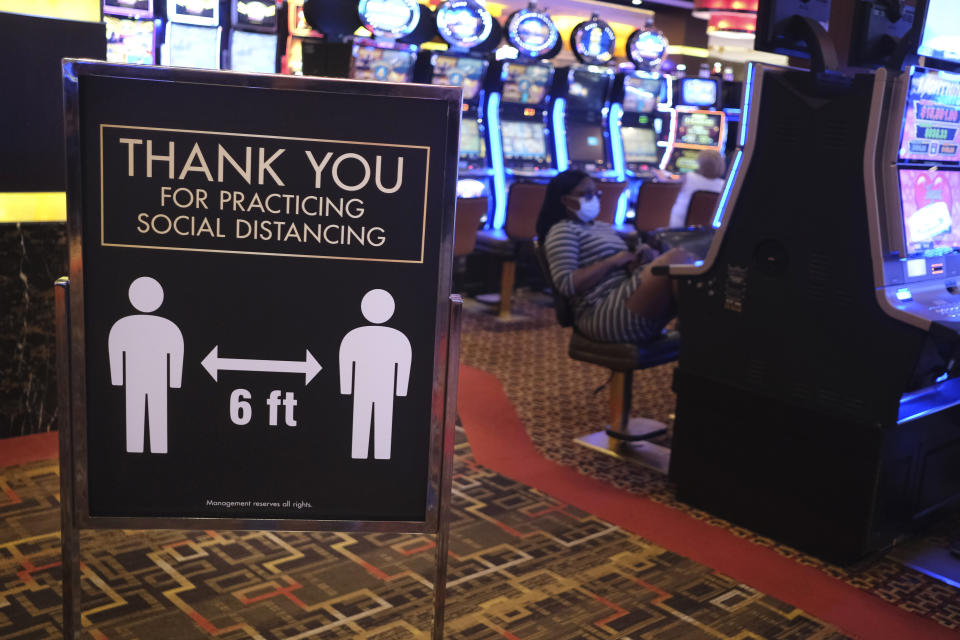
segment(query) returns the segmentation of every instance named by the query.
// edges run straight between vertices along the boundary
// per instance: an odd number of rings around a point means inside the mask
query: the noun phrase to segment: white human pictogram
[[[128,290],[129,299],[134,308],[142,313],[123,317],[114,324],[110,331],[108,341],[111,381],[114,386],[125,386],[125,399],[126,451],[132,453],[144,452],[145,413],[146,409],[150,436],[150,452],[154,454],[167,454],[167,400],[168,388],[181,388],[184,351],[183,335],[176,325],[168,319],[151,314],[162,305],[164,294],[161,285],[154,278],[143,276],[133,281]]]
[[[361,311],[366,320],[374,324],[353,329],[342,340],[339,353],[341,394],[354,396],[352,442],[352,459],[368,459],[369,444],[372,418],[374,439],[374,458],[390,460],[392,435],[394,397],[407,395],[412,353],[409,339],[399,330],[381,325],[393,316],[396,304],[390,293],[380,288],[366,292],[361,302]]]

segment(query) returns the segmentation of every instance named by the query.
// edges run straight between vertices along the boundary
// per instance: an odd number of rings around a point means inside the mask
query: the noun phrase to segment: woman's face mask
[[[580,220],[586,223],[593,221],[598,215],[600,211],[600,196],[599,192],[589,192],[583,194],[578,198],[579,206],[575,213]]]

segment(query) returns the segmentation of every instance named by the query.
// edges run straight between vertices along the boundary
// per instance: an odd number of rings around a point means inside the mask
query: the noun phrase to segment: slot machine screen
[[[567,95],[567,109],[600,112],[605,104],[611,80],[611,75],[592,72],[580,69],[570,71]]]
[[[717,103],[718,95],[718,84],[716,80],[705,78],[686,78],[681,81],[681,100],[682,104],[703,107],[711,107]]]
[[[920,46],[918,48],[918,55],[930,57],[953,62],[960,62],[960,31],[958,27],[960,23],[960,3],[955,0],[929,0]]]
[[[502,92],[502,101],[525,104],[539,104],[544,101],[552,78],[553,71],[552,67],[545,65],[530,65],[514,63],[504,63],[504,78]]]
[[[354,50],[354,55],[351,67],[351,77],[355,79],[387,81],[392,82],[410,82],[416,57],[415,51],[399,50],[382,48],[366,45],[355,45]]]
[[[103,11],[105,15],[121,15],[134,17],[153,18],[153,0],[104,0],[103,5]]]
[[[231,69],[246,72],[276,73],[277,47],[277,36],[272,34],[233,30],[231,33],[230,52]]]
[[[455,56],[435,55],[433,62],[434,70],[432,84],[441,85],[463,86],[463,101],[473,100],[480,91],[488,62],[482,59]]]
[[[664,81],[658,78],[643,78],[627,77],[624,81],[624,92],[623,107],[624,111],[639,113],[650,113],[655,112]]]
[[[692,172],[697,170],[699,166],[697,160],[700,150],[694,149],[676,149],[674,154],[670,159],[668,165],[667,170],[671,172],[680,174]]]
[[[933,250],[960,249],[960,171],[951,170],[899,169],[900,193],[907,254],[914,255]]]
[[[543,131],[543,124],[536,122],[501,121],[501,134],[504,157],[508,159],[546,161],[547,157],[546,144],[546,138]]]
[[[152,20],[132,20],[115,18],[108,15],[104,17],[107,39],[107,61],[119,63],[146,64],[153,64],[155,43],[154,24]]]
[[[167,14],[169,22],[178,22],[214,26],[219,25],[219,0],[167,0]]]
[[[902,128],[899,158],[903,161],[921,161],[954,162],[960,161],[960,134],[960,75],[931,69],[914,68],[909,83]]]
[[[255,29],[260,28],[274,30],[277,26],[277,3],[273,0],[239,0],[234,6],[236,9],[236,24],[243,27],[247,27]]]
[[[479,124],[477,120],[472,118],[463,118],[461,123],[460,134],[460,149],[459,154],[461,159],[481,159],[485,157],[485,147],[484,140],[479,128]]]
[[[631,163],[654,164],[658,163],[659,159],[657,151],[657,139],[656,132],[651,128],[628,127],[622,129],[623,146],[626,162]]]
[[[722,122],[719,114],[696,112],[685,113],[681,112],[678,116],[677,130],[675,142],[679,144],[685,144],[715,147],[719,147],[720,142]]]
[[[219,29],[170,22],[168,23],[167,44],[169,48],[169,57],[168,64],[172,66],[190,67],[210,69],[220,69]]]
[[[568,123],[566,129],[566,135],[569,159],[574,162],[600,164],[605,164],[605,147],[603,131],[599,125],[577,124]]]

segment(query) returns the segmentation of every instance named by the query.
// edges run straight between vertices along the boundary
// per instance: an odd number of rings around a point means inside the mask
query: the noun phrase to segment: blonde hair
[[[699,153],[697,158],[698,166],[698,173],[707,178],[720,178],[724,176],[725,172],[725,159],[720,153],[714,150],[704,150]]]

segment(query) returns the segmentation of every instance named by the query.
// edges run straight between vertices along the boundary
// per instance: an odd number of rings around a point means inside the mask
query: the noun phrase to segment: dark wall
[[[56,429],[56,362],[53,282],[67,273],[65,223],[45,224],[0,224],[0,356],[0,438],[50,431]]]
[[[45,18],[0,12],[0,85],[3,89],[0,106],[0,192],[19,191],[63,191],[65,183],[61,59],[65,57],[106,58],[105,24]]]

